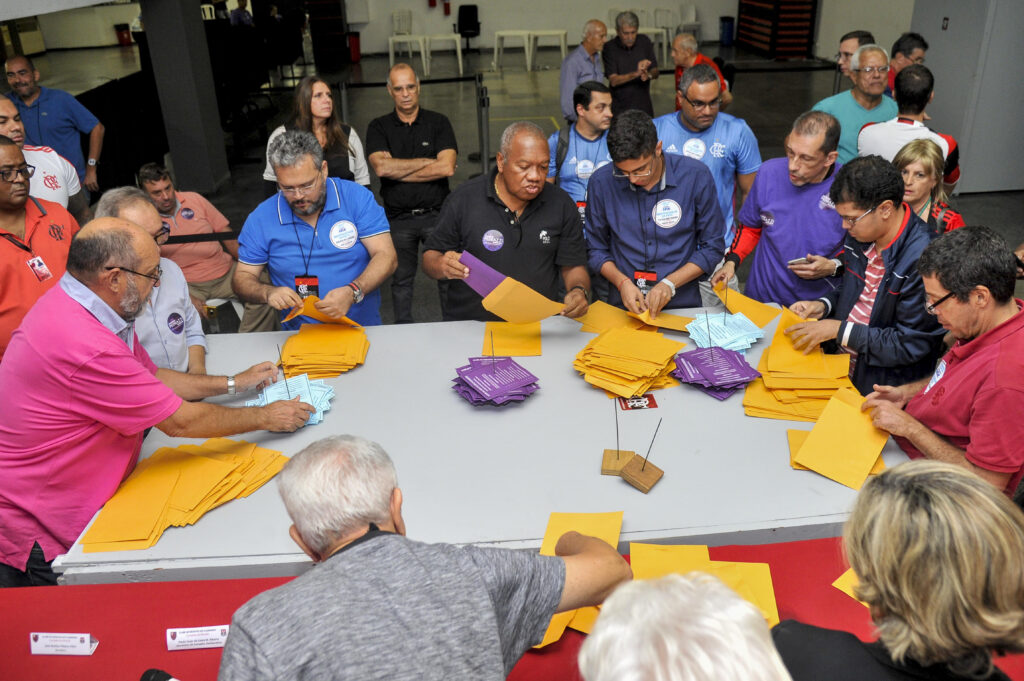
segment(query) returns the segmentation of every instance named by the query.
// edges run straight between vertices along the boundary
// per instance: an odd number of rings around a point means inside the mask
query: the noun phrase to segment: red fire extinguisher
[[[428,0],[428,8],[432,8],[436,7],[437,3],[437,0]]]
[[[448,0],[444,0],[443,4],[444,14],[446,16],[450,16],[451,11],[450,6],[450,1]]]

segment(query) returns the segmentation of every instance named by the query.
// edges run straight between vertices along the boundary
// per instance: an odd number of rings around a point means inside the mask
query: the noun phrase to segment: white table
[[[567,30],[556,30],[531,30],[529,40],[530,59],[531,63],[535,63],[537,47],[540,39],[549,37],[558,39],[561,53],[561,60],[564,61],[567,55]]]
[[[621,551],[628,541],[663,540],[717,544],[756,543],[836,536],[856,495],[854,491],[809,471],[789,468],[786,428],[811,429],[811,424],[745,417],[739,393],[722,403],[687,386],[656,391],[657,410],[619,412],[621,448],[645,453],[660,416],[664,419],[649,460],[665,470],[665,476],[646,496],[618,478],[599,475],[602,449],[615,447],[613,402],[572,370],[572,357],[594,336],[580,332],[577,322],[558,317],[543,321],[543,356],[517,359],[539,378],[540,390],[523,403],[505,408],[473,408],[449,388],[456,367],[482,352],[485,325],[475,322],[398,325],[366,329],[371,343],[366,364],[331,381],[337,394],[324,422],[289,435],[258,432],[238,437],[290,454],[330,434],[353,433],[379,441],[394,459],[405,500],[404,513],[410,537],[430,542],[481,543],[522,548],[538,548],[550,512],[624,511]],[[288,537],[289,522],[273,480],[248,498],[233,501],[204,515],[193,527],[168,529],[155,547],[141,551],[83,554],[78,543],[53,565],[71,583],[230,578],[300,574],[310,564]],[[287,332],[210,336],[210,373],[236,372],[261,360],[273,359]],[[198,440],[172,439],[154,429],[144,444],[143,453]],[[906,459],[890,440],[884,455],[889,466]],[[754,365],[774,329],[769,325],[764,339],[748,353]],[[239,396],[222,402],[241,405],[247,397]],[[686,339],[686,335],[667,332],[668,337]]]
[[[642,26],[637,29],[637,33],[648,35],[653,42],[660,45],[662,59],[659,65],[659,70],[664,70],[668,68],[668,46],[671,41],[670,33],[670,29],[659,27],[646,27]]]
[[[433,59],[432,52],[434,42],[453,42],[455,49],[458,62],[459,73],[460,77],[463,75],[463,64],[461,44],[462,38],[460,34],[456,33],[448,34],[434,34],[426,36],[426,47],[428,58],[425,75],[429,76],[429,70]]]
[[[393,35],[388,38],[389,60],[390,68],[395,66],[395,47],[399,44],[404,44],[411,49],[413,45],[417,46],[420,52],[421,62],[424,76],[429,75],[429,59],[427,55],[427,46],[429,43],[429,37],[421,34],[402,34],[398,35]]]
[[[531,31],[527,30],[501,30],[494,33],[494,53],[492,67],[495,71],[500,68],[502,55],[504,50],[504,43],[507,38],[512,38],[521,40],[523,44],[527,71],[532,70],[532,57],[530,48],[531,40]]]

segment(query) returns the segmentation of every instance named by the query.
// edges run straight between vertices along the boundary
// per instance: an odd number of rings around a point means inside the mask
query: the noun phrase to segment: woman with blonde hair
[[[941,149],[933,140],[922,138],[914,140],[903,146],[893,159],[892,163],[901,173],[904,183],[904,200],[921,219],[925,221],[934,233],[939,235],[957,228],[964,226],[965,222],[960,214],[950,208],[942,181],[944,169],[944,160]]]
[[[331,88],[328,83],[318,76],[305,76],[296,87],[292,114],[288,123],[275,129],[268,139],[267,150],[276,138],[287,129],[311,132],[316,136],[324,151],[324,157],[328,164],[328,176],[353,181],[368,188],[370,181],[368,167],[360,138],[354,129],[342,122],[334,103]],[[274,184],[271,193],[276,191],[276,175],[268,160],[263,176],[264,180]]]
[[[860,582],[854,591],[868,606],[880,640],[864,644],[851,634],[785,621],[773,630],[774,641],[795,681],[822,679],[833,681],[910,679],[1007,681],[1008,677],[993,666],[992,653],[1024,651],[1024,514],[1001,491],[962,467],[935,461],[915,460],[886,471],[864,484],[844,529],[845,553]]]

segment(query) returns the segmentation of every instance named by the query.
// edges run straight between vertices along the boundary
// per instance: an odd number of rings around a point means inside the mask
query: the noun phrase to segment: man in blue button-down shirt
[[[591,19],[584,25],[582,41],[579,46],[568,55],[562,63],[560,77],[560,99],[563,116],[568,122],[575,122],[577,118],[573,98],[574,89],[583,82],[592,81],[602,82],[604,78],[603,63],[601,53],[607,37],[607,29],[604,23],[596,19]]]
[[[664,308],[692,307],[702,305],[697,282],[708,277],[722,257],[724,250],[724,225],[711,172],[701,163],[687,157],[664,155],[650,116],[632,109],[614,117],[608,134],[608,146],[613,163],[597,170],[590,180],[586,222],[590,267],[601,274],[619,292],[608,301],[639,314],[648,309],[653,317]]]

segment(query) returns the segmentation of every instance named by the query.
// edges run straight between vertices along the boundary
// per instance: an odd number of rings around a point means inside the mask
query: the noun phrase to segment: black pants
[[[397,267],[391,282],[391,293],[396,323],[410,323],[414,321],[412,312],[414,283],[420,256],[420,249],[435,227],[438,215],[437,210],[419,215],[404,213],[389,219],[391,237],[397,254]]]
[[[52,561],[46,561],[39,543],[35,543],[29,557],[25,571],[21,571],[14,567],[0,563],[0,588],[11,587],[42,586],[57,585],[57,576],[51,568]]]

